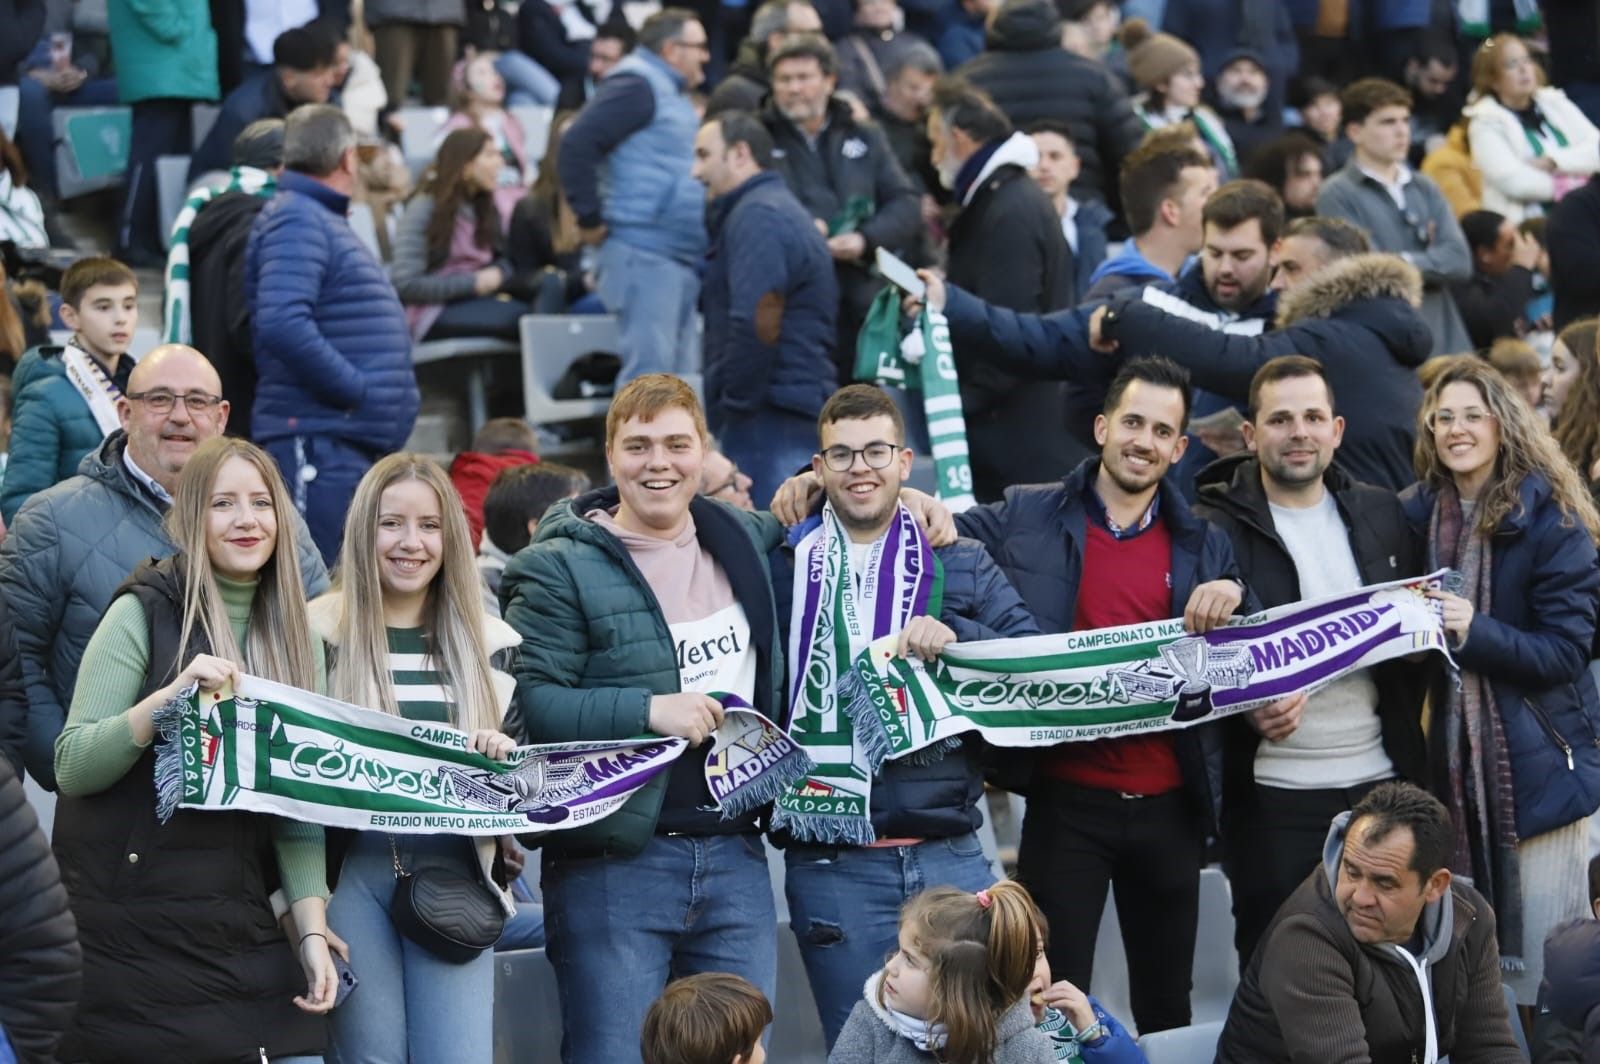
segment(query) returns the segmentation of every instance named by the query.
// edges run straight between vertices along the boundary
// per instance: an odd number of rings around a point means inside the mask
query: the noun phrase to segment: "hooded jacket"
[[[1122,86],[1104,65],[1061,48],[1061,19],[1052,0],[1033,0],[1004,6],[987,31],[987,50],[962,66],[958,71],[987,93],[1018,129],[1044,118],[1066,123],[1083,167],[1070,189],[1075,198],[1102,199],[1116,209],[1118,202],[1117,179],[1123,157],[1136,148],[1145,133]]]
[[[1551,931],[1544,944],[1544,981],[1540,992],[1541,1020],[1546,1012],[1568,1031],[1552,1032],[1568,1041],[1581,1043],[1583,1064],[1597,1064],[1600,1060],[1600,921],[1587,916],[1560,925]],[[1536,1021],[1535,1042],[1540,1038],[1539,1025]]]
[[[1106,299],[1129,288],[1147,283],[1170,284],[1175,280],[1166,270],[1152,263],[1141,253],[1133,239],[1125,241],[1117,254],[1103,260],[1091,273],[1085,300]]]
[[[1483,179],[1483,208],[1500,213],[1514,223],[1544,213],[1544,205],[1556,201],[1555,175],[1535,164],[1547,154],[1562,175],[1591,175],[1600,169],[1600,130],[1560,87],[1542,86],[1535,91],[1533,102],[1564,142],[1536,152],[1520,117],[1501,103],[1493,93],[1484,93],[1465,107],[1461,115],[1467,126],[1471,157]]]
[[[116,590],[143,560],[170,555],[174,548],[161,526],[167,507],[139,483],[125,465],[126,434],[119,428],[82,461],[77,475],[34,497],[20,511],[0,549],[0,593],[11,610],[29,703],[25,757],[29,773],[46,789],[54,790],[54,743],[62,730],[82,654]],[[328,587],[327,570],[302,521],[297,523],[299,568],[309,598]]]
[[[1442,898],[1425,906],[1416,925],[1421,939],[1417,954],[1427,981],[1424,987],[1416,968],[1393,944],[1364,944],[1355,938],[1334,897],[1351,812],[1335,817],[1325,846],[1323,866],[1313,871],[1278,912],[1240,981],[1219,1042],[1216,1064],[1262,1064],[1268,1062],[1411,1064],[1425,1059],[1427,1017],[1433,1018],[1437,1057],[1470,1064],[1526,1064],[1511,1033],[1501,986],[1494,914],[1482,895],[1457,879]]]

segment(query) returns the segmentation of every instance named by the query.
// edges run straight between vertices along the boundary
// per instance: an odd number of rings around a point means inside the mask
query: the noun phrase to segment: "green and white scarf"
[[[891,286],[879,292],[871,305],[858,338],[855,380],[898,386],[921,396],[935,464],[937,495],[950,510],[960,513],[976,504],[961,397],[948,324],[942,313],[923,310],[913,331],[902,341],[899,291]]]
[[[190,195],[175,218],[165,277],[165,298],[164,303],[165,343],[191,344],[193,339],[191,314],[190,265],[188,242],[190,228],[201,209],[213,199],[227,192],[242,191],[267,198],[274,194],[276,187],[275,178],[270,172],[252,167],[236,166],[231,170],[229,180],[224,186],[200,186]]]
[[[200,694],[193,686],[171,699],[154,717],[159,738],[155,768],[158,817],[164,821],[177,809],[242,810],[335,827],[396,833],[527,834],[577,827],[605,817],[691,749],[682,737],[651,737],[519,747],[501,762],[468,750],[469,734],[437,722],[413,721],[247,675],[236,690]],[[706,784],[724,817],[739,816],[770,801],[811,767],[803,752],[775,725],[735,696],[717,695],[728,710],[706,757]]]
[[[875,839],[868,814],[874,754],[862,746],[844,706],[851,697],[863,697],[850,665],[878,639],[895,636],[914,616],[939,613],[942,601],[943,569],[917,522],[901,505],[887,532],[869,547],[859,586],[851,565],[849,537],[828,503],[817,526],[802,538],[795,551],[794,602],[789,645],[791,669],[791,721],[789,735],[814,762],[813,770],[777,798],[771,825],[803,841],[867,845]]]

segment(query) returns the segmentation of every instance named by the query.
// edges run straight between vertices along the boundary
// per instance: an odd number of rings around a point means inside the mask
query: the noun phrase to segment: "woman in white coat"
[[[1514,222],[1542,214],[1568,191],[1581,185],[1600,168],[1600,131],[1559,88],[1550,86],[1522,40],[1510,34],[1499,34],[1486,41],[1474,58],[1472,67],[1473,99],[1465,109],[1472,160],[1483,176],[1483,208],[1501,213]]]

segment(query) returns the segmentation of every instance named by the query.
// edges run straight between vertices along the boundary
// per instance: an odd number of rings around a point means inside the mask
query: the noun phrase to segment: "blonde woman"
[[[1483,177],[1482,207],[1502,214],[1514,222],[1545,213],[1546,208],[1600,169],[1600,131],[1560,89],[1547,85],[1544,73],[1532,57],[1525,42],[1511,34],[1497,34],[1485,42],[1474,56],[1472,67],[1473,98],[1462,112],[1468,124],[1469,153]]]
[[[1430,385],[1421,410],[1415,459],[1420,482],[1402,496],[1410,523],[1426,538],[1427,568],[1452,570],[1444,590],[1436,592],[1460,680],[1435,685],[1429,754],[1432,789],[1446,804],[1458,829],[1452,872],[1468,876],[1494,907],[1507,980],[1523,1004],[1532,1004],[1541,978],[1545,934],[1558,923],[1587,914],[1584,870],[1588,855],[1584,819],[1600,805],[1600,701],[1588,669],[1600,581],[1595,544],[1600,521],[1587,487],[1523,396],[1492,367],[1472,357],[1450,364]]]
[[[401,453],[377,462],[358,485],[347,518],[335,590],[312,603],[313,626],[330,646],[330,693],[342,700],[410,719],[445,723],[471,733],[471,749],[502,760],[515,743],[498,729],[515,681],[491,665],[491,656],[521,642],[512,628],[485,614],[463,505],[443,469],[424,456]],[[431,1064],[481,1064],[492,1056],[493,967],[490,950],[463,964],[441,959],[401,934],[389,917],[398,863],[409,873],[420,867],[442,867],[481,877],[486,890],[504,896],[494,874],[495,842],[450,835],[403,835],[356,833],[338,863],[329,915],[347,942],[360,985],[333,1016],[330,1058],[336,1062],[425,1060]]]
[[[336,984],[328,947],[323,829],[250,813],[177,811],[163,824],[155,816],[155,713],[189,684],[216,691],[245,672],[309,690],[323,687],[322,652],[310,633],[296,557],[296,511],[271,458],[247,441],[220,437],[200,445],[184,467],[166,523],[177,554],[140,567],[114,598],[84,653],[67,723],[55,747],[59,794],[53,842],[78,925],[84,956],[84,985],[74,1028],[61,1048],[62,1059],[78,1061],[320,1061]],[[268,895],[280,884],[291,905],[297,942],[290,942],[275,917]]]

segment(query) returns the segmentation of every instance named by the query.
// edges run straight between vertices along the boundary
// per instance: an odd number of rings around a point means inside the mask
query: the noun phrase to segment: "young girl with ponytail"
[[[944,1064],[1054,1064],[1057,1058],[1049,1038],[1037,1028],[1027,997],[1039,948],[1037,910],[1026,890],[1014,881],[1002,881],[975,894],[950,887],[935,887],[914,897],[901,910],[898,951],[865,983],[864,998],[851,1013],[830,1055],[830,1064],[894,1064],[935,1061]]]

